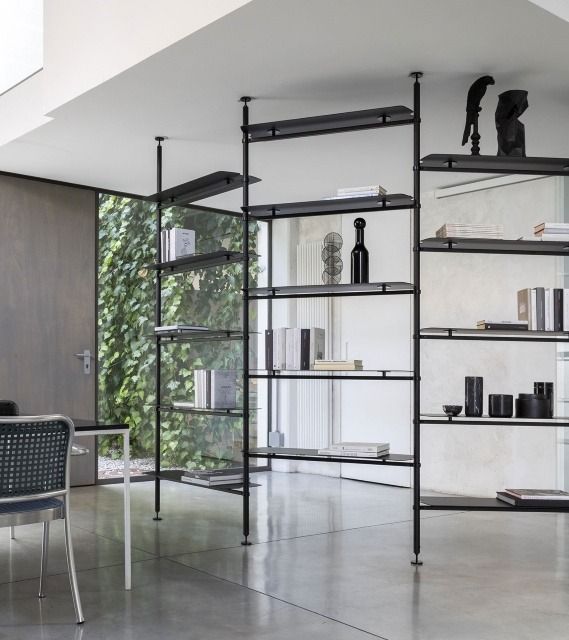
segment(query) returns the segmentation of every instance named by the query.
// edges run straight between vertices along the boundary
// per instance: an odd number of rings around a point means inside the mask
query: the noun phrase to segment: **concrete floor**
[[[227,640],[246,639],[275,640],[359,640],[376,637],[392,640],[567,640],[569,636],[569,518],[561,514],[425,513],[423,520],[423,568],[410,567],[410,491],[347,480],[299,474],[263,473],[255,476],[263,485],[254,490],[252,547],[240,546],[241,500],[236,496],[163,482],[163,522],[153,523],[153,484],[135,482],[132,487],[134,565],[132,593],[124,593],[122,558],[122,487],[115,485],[75,489],[72,496],[74,541],[86,624],[75,626],[67,578],[60,522],[53,526],[47,598],[41,602],[36,598],[41,529],[34,525],[17,529],[17,540],[10,542],[8,531],[0,532],[0,639],[18,640],[147,640],[154,639]]]

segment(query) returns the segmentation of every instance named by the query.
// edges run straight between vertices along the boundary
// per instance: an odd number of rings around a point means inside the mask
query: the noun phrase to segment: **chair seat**
[[[15,526],[49,521],[64,518],[64,505],[62,500],[55,498],[45,498],[36,500],[13,502],[0,504],[0,527]]]

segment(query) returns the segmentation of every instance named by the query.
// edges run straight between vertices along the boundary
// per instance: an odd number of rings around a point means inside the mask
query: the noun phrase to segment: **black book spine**
[[[554,331],[559,332],[563,331],[564,318],[563,309],[563,289],[557,288],[553,289],[554,301]]]
[[[310,329],[301,329],[300,360],[300,370],[308,370],[310,367]]]
[[[541,287],[536,287],[536,302],[537,330],[545,331],[545,288]]]
[[[265,330],[265,370],[273,370],[273,330]]]

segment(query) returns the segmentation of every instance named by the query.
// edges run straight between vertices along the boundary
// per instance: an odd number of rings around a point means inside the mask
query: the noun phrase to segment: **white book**
[[[194,408],[201,408],[201,375],[200,377],[201,370],[195,369],[193,373],[194,375]]]
[[[310,344],[309,363],[309,367],[313,369],[316,360],[323,360],[325,356],[325,329],[313,327],[310,330]]]
[[[287,328],[283,327],[273,329],[273,370],[286,370],[286,336]]]
[[[232,370],[212,370],[210,373],[210,408],[215,409],[234,409],[236,406],[236,388],[237,378],[236,371]]]
[[[162,230],[160,235],[161,243],[160,252],[161,250],[160,261],[163,262],[169,262],[169,254],[168,237],[169,233],[167,229]]]
[[[337,189],[337,195],[349,197],[353,194],[357,193],[368,192],[372,194],[378,194],[378,193],[383,195],[387,193],[386,189],[380,185],[366,185],[359,187],[346,187]]]
[[[550,288],[545,288],[545,327],[545,331],[549,331],[553,330],[553,298],[552,293]]]
[[[563,289],[563,331],[569,331],[569,289]]]
[[[536,238],[541,241],[569,241],[569,233],[544,233],[535,237]]]
[[[381,452],[369,452],[349,450],[339,450],[328,448],[318,449],[318,455],[325,455],[339,457],[348,457],[371,458],[375,458],[383,456],[387,454],[388,450]]]
[[[168,244],[169,248],[169,259],[172,260],[195,254],[196,247],[195,238],[195,231],[190,229],[177,228],[169,229],[169,240]]]
[[[301,329],[295,328],[290,328],[286,330],[286,349],[285,368],[288,370],[300,370],[301,368],[300,348],[301,334]]]
[[[172,404],[173,407],[178,408],[185,409],[189,409],[196,408],[195,404],[194,402],[178,401],[174,401]]]
[[[195,325],[177,324],[167,325],[158,326],[154,328],[155,333],[161,333],[168,332],[189,330],[196,331],[208,331],[209,329],[204,326]]]
[[[348,450],[366,452],[374,452],[383,451],[390,448],[389,443],[358,442],[339,442],[331,445],[327,448],[338,450]]]

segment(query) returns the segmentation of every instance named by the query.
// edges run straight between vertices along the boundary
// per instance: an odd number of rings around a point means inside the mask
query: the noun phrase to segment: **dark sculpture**
[[[480,156],[480,135],[478,132],[478,117],[482,109],[480,102],[486,92],[486,87],[490,84],[494,84],[494,78],[491,76],[482,76],[472,84],[468,92],[468,96],[466,100],[466,123],[464,126],[464,132],[462,136],[462,141],[463,147],[468,141],[468,137],[471,131],[472,148],[471,151],[473,156]]]
[[[469,135],[472,131],[471,139],[472,143],[471,152],[472,155],[480,155],[480,146],[479,148],[480,136],[478,130],[478,124],[479,114],[481,110],[480,103],[482,98],[486,92],[487,86],[495,84],[494,80],[490,75],[485,75],[476,80],[470,87],[467,98],[465,130],[463,134],[462,145],[467,143]]]
[[[498,156],[526,157],[525,144],[525,128],[523,123],[519,122],[518,118],[523,114],[528,107],[528,102],[527,98],[528,92],[524,90],[511,90],[500,94],[495,116],[498,144]]]

